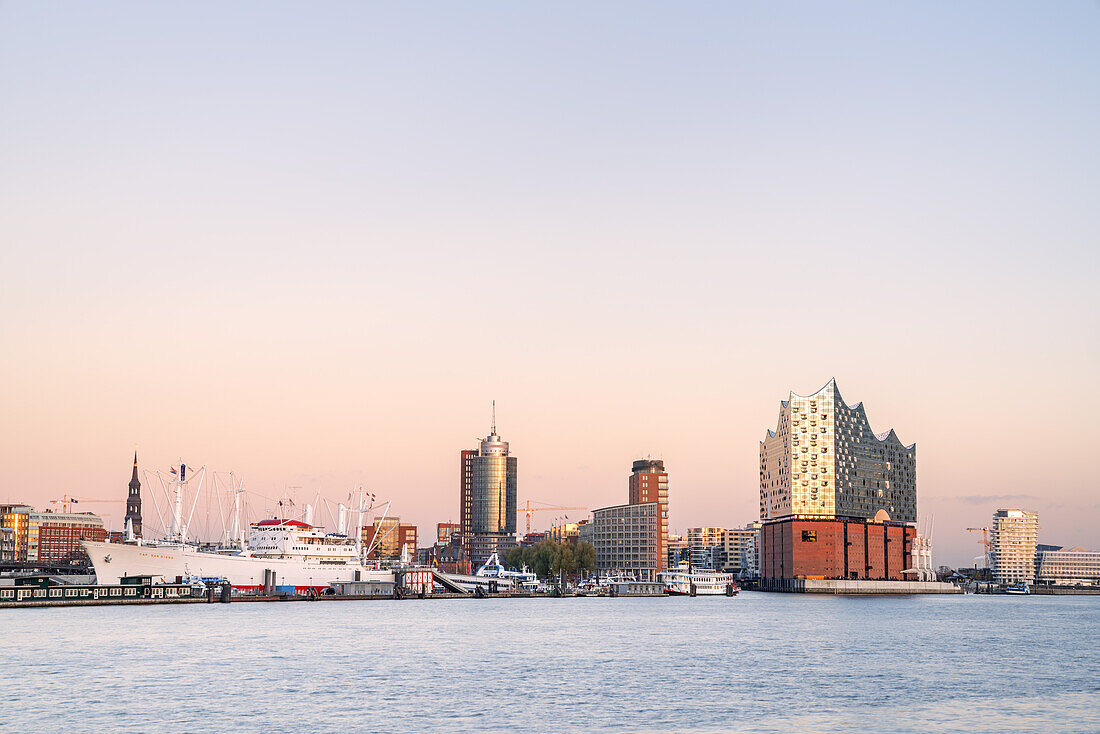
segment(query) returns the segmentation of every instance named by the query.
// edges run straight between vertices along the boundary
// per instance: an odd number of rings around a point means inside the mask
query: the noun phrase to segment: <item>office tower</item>
[[[501,439],[496,430],[494,405],[494,418],[490,434],[480,442],[478,450],[465,450],[461,452],[461,481],[460,510],[464,548],[475,567],[485,561],[492,553],[516,547],[517,475],[517,458],[509,454],[509,444]]]

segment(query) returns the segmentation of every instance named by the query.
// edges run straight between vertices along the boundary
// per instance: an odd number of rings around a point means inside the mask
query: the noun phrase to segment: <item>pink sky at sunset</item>
[[[487,18],[445,6],[427,20],[410,9],[336,5],[325,15],[275,6],[258,19],[244,5],[220,10],[214,25],[188,6],[67,7],[63,23],[49,6],[0,6],[0,500],[43,506],[62,495],[119,499],[118,505],[87,505],[118,530],[134,445],[144,468],[164,470],[178,461],[236,473],[261,495],[342,498],[360,482],[431,539],[435,523],[457,519],[458,454],[487,433],[494,398],[499,431],[519,460],[519,499],[595,508],[625,502],[630,461],[648,455],[664,458],[670,475],[670,528],[743,525],[758,516],[758,445],[790,390],[808,395],[833,377],[849,405],[863,401],[873,428],[917,444],[918,511],[935,517],[934,562],[968,565],[980,549],[965,527],[984,525],[999,506],[1038,510],[1041,542],[1100,548],[1100,483],[1092,463],[1100,438],[1097,254],[1100,237],[1100,52],[1095,5],[943,7],[914,24],[901,7],[861,5],[857,22],[807,4],[797,20],[774,9],[611,5],[596,7],[583,27],[537,8],[500,6]]]

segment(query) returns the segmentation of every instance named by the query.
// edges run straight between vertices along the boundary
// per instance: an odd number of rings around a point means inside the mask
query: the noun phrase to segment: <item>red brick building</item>
[[[657,565],[656,572],[665,571],[667,561],[668,519],[668,475],[662,460],[642,459],[633,462],[631,475],[628,480],[628,504],[634,505],[658,502],[658,523],[656,543]]]
[[[916,527],[906,523],[841,518],[811,519],[789,517],[765,523],[761,529],[761,575],[766,578],[788,578],[906,580],[901,571],[909,567]]]
[[[446,544],[450,543],[453,535],[462,531],[462,527],[460,523],[443,522],[437,524],[437,535],[436,542]]]

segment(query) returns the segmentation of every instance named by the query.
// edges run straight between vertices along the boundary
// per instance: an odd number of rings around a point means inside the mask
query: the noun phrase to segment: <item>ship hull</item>
[[[155,581],[173,582],[178,577],[194,576],[224,578],[235,588],[256,588],[264,586],[265,571],[275,572],[275,584],[303,587],[326,587],[333,582],[370,581],[393,581],[393,572],[367,568],[358,564],[330,564],[292,559],[267,558],[203,552],[189,546],[164,546],[124,544],[84,541],[85,548],[95,570],[98,584],[119,584],[123,576],[153,575]]]

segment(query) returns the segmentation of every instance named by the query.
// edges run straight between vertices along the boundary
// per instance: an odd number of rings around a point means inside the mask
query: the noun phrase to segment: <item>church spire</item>
[[[140,492],[141,486],[138,474],[137,452],[135,448],[132,476],[128,486],[129,491],[127,499],[125,520],[127,524],[128,536],[130,528],[135,537],[142,537],[141,499]]]

